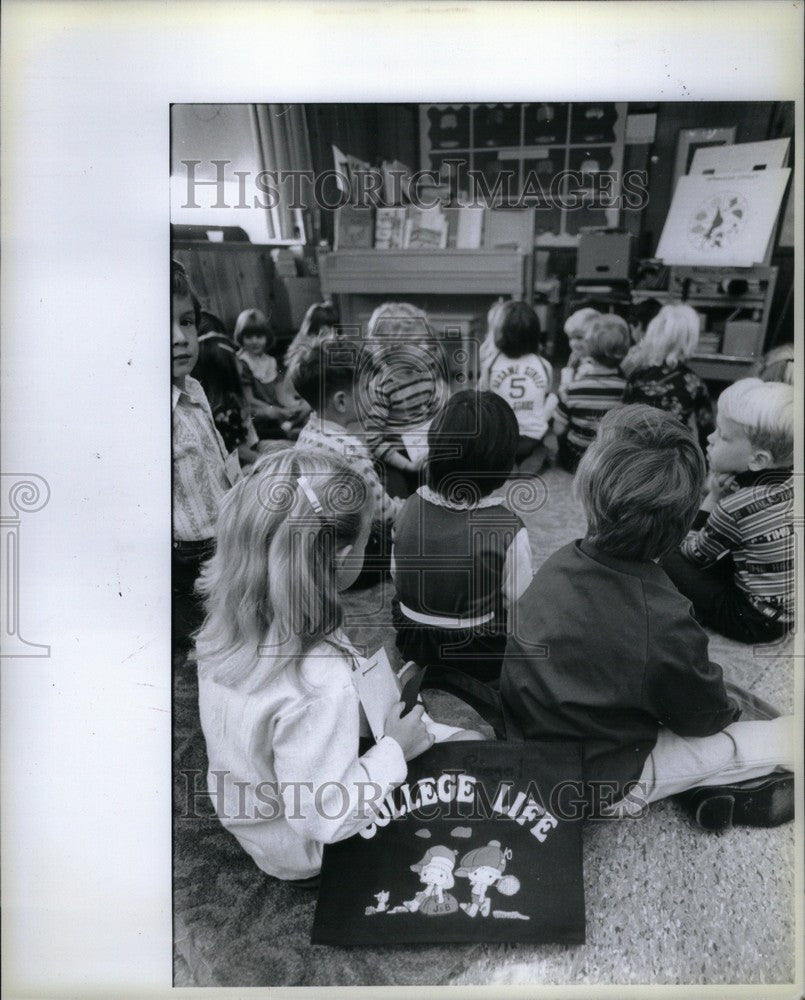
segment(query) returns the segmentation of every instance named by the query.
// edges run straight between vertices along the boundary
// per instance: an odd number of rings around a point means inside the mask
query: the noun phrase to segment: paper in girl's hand
[[[384,648],[380,647],[373,655],[366,659],[357,657],[352,673],[352,680],[354,685],[374,738],[378,741],[384,735],[385,723],[391,707],[400,700],[400,687]]]

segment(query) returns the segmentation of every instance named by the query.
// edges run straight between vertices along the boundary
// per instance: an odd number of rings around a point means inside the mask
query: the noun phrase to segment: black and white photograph
[[[173,415],[174,869],[177,985],[423,985],[619,981],[626,960],[631,982],[782,982],[791,971],[795,728],[793,716],[794,544],[794,258],[783,229],[791,206],[794,102],[531,102],[517,103],[172,105],[171,116],[171,262]],[[672,174],[692,130],[702,137],[680,176]]]
[[[802,12],[780,4],[478,3],[452,12],[427,4],[232,4],[92,4],[14,0],[4,15],[2,665],[6,992],[9,997],[242,995],[245,989],[403,987],[416,996],[485,986],[490,996],[568,986],[595,997],[602,988],[794,998],[803,992],[802,285]],[[768,30],[754,57],[746,48],[765,10]]]

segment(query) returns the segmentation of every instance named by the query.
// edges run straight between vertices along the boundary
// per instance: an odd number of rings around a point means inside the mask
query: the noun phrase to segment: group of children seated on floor
[[[183,268],[172,265],[172,334],[174,430],[174,603],[189,610],[179,628],[196,628],[194,592],[202,597],[204,617],[196,638],[201,721],[208,748],[211,790],[226,773],[219,815],[262,869],[282,879],[307,879],[318,871],[323,843],[348,837],[373,818],[360,784],[373,781],[385,794],[405,779],[406,763],[438,739],[478,739],[478,734],[433,723],[421,704],[406,714],[401,702],[389,713],[383,738],[359,754],[366,728],[350,673],[361,660],[341,627],[340,592],[390,570],[394,583],[393,620],[402,657],[423,666],[452,665],[497,689],[509,727],[529,738],[582,740],[588,765],[586,778],[611,784],[610,814],[626,813],[636,784],[643,803],[688,790],[696,821],[707,828],[784,822],[793,814],[791,723],[725,683],[697,620],[745,642],[777,641],[793,628],[793,389],[787,382],[745,378],[723,392],[704,458],[698,437],[708,429],[706,389],[684,362],[695,351],[699,319],[684,305],[664,306],[635,345],[624,319],[590,312],[570,318],[571,358],[554,391],[552,367],[539,353],[539,323],[530,307],[513,301],[492,307],[478,390],[451,391],[450,374],[421,310],[392,302],[375,310],[364,338],[338,337],[332,323],[299,332],[280,385],[264,356],[267,337],[251,338],[248,317],[236,332],[254,380],[275,385],[272,414],[290,436],[307,413],[298,437],[258,458],[243,475],[215,427],[213,412],[193,376],[203,315]],[[554,450],[551,434],[558,436],[557,459],[572,468],[588,525],[586,538],[555,552],[534,576],[526,527],[501,490],[512,475],[536,470]],[[266,815],[256,790],[265,782],[289,789],[285,807]],[[342,789],[350,805],[334,820],[316,793],[324,787]],[[427,458],[412,457],[405,438],[415,429],[427,441]]]

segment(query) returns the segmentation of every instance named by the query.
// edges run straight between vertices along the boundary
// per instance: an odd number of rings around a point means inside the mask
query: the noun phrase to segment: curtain
[[[312,171],[312,162],[305,105],[300,104],[252,104],[252,117],[256,143],[262,169],[269,171]],[[302,186],[303,200],[308,203],[304,209],[288,207],[291,197],[291,185],[287,183],[281,189],[284,195],[278,206],[269,210],[274,239],[312,239],[310,185]]]

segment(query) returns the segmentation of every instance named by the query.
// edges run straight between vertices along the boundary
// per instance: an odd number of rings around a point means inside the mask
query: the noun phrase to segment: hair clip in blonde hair
[[[323,515],[323,508],[308,478],[301,474],[297,479],[297,484],[304,494],[314,511],[319,515]]]

